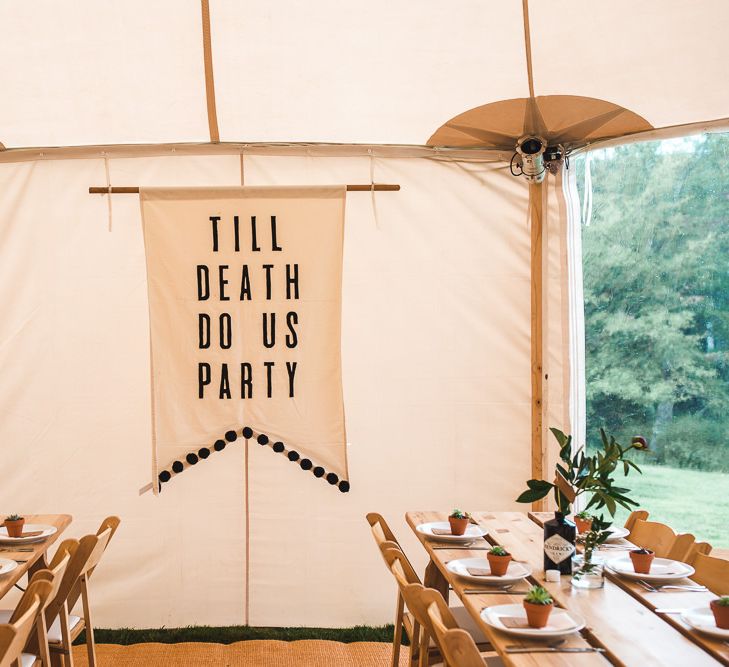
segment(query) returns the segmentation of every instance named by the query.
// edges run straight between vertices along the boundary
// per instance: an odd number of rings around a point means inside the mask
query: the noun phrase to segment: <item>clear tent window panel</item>
[[[635,144],[593,151],[574,159],[580,196],[584,295],[587,446],[596,446],[601,426],[625,444],[635,435],[643,435],[650,443],[651,452],[640,456],[644,474],[629,477],[626,484],[652,517],[719,547],[729,548],[729,385],[729,272],[726,259],[729,254],[729,177],[721,166],[729,157],[729,134],[710,134],[701,136]]]

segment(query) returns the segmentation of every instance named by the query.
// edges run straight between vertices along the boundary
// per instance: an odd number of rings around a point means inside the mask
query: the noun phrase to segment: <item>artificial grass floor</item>
[[[135,629],[124,628],[118,629],[95,629],[95,639],[97,643],[126,645],[145,643],[165,643],[198,642],[227,644],[247,640],[272,640],[291,641],[309,639],[318,639],[336,641],[344,643],[361,642],[392,642],[394,625],[377,626],[358,626],[346,628],[318,628],[296,627],[281,628],[238,626],[217,627],[203,626],[194,626],[179,628]],[[75,643],[79,644],[85,641],[83,633]]]

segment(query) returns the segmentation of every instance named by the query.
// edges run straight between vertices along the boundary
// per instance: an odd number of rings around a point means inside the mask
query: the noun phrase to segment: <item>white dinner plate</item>
[[[626,537],[630,534],[629,530],[623,527],[611,527],[607,530],[609,530],[610,534],[606,542],[613,542]]]
[[[468,581],[488,585],[503,585],[515,583],[530,575],[532,571],[529,565],[516,562],[512,560],[509,564],[506,574],[502,576],[488,575],[481,576],[473,575],[468,572],[468,568],[482,568],[490,571],[490,566],[487,558],[467,558],[448,561],[446,567],[449,571]]]
[[[721,629],[716,626],[715,619],[710,607],[706,606],[683,611],[681,615],[682,620],[695,629],[703,633],[725,640],[729,640],[729,630]]]
[[[575,612],[556,607],[551,612],[548,624],[543,628],[520,627],[516,628],[507,626],[501,621],[505,617],[515,617],[526,620],[526,613],[522,604],[508,604],[488,607],[482,610],[481,617],[485,623],[498,630],[512,635],[537,639],[550,639],[574,633],[585,627],[585,619]]]
[[[27,544],[40,542],[57,532],[57,528],[54,526],[38,524],[25,524],[23,530],[24,533],[41,531],[41,534],[29,537],[18,537],[20,538],[9,537],[5,526],[0,526],[0,544]]]
[[[636,573],[629,555],[622,555],[607,561],[607,567],[611,570],[622,576],[633,579],[641,579],[647,581],[668,581],[681,579],[692,576],[695,572],[694,568],[682,562],[664,558],[654,558],[649,574],[644,574]]]
[[[17,568],[18,564],[13,560],[2,558],[0,558],[0,575],[6,574],[12,571]]]
[[[465,542],[471,542],[487,535],[487,531],[485,531],[478,526],[473,524],[469,524],[464,535],[458,536],[450,534],[442,535],[437,535],[433,534],[432,529],[446,529],[450,530],[450,523],[446,521],[444,522],[434,522],[419,524],[416,529],[423,534],[429,539],[440,541],[464,543]]]

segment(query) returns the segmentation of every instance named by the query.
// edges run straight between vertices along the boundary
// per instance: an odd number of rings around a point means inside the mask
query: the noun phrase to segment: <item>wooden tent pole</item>
[[[387,191],[400,191],[400,184],[384,184],[376,183],[374,184],[347,184],[345,189],[349,192]],[[117,187],[101,186],[89,187],[89,194],[138,194],[140,189],[138,186]]]
[[[529,186],[529,213],[531,233],[531,392],[531,477],[545,480],[543,438],[543,394],[544,386],[543,363],[543,184],[531,182]],[[545,511],[547,502],[542,500],[532,504],[533,511]]]

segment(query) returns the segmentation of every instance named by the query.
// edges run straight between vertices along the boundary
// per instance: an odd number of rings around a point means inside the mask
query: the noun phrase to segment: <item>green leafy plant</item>
[[[592,520],[591,529],[582,535],[583,546],[583,563],[581,567],[574,572],[573,577],[578,578],[595,570],[596,565],[593,561],[593,557],[594,551],[610,537],[611,532],[609,529],[612,523],[604,520],[603,515],[598,516],[591,516]],[[584,514],[584,511],[579,514]]]
[[[6,521],[17,521],[22,520],[23,517],[17,514],[12,514],[6,517]]]
[[[525,594],[524,601],[532,604],[543,605],[548,605],[553,604],[553,600],[549,592],[541,586],[534,586]]]
[[[720,597],[715,600],[715,604],[719,606],[725,606],[729,607],[729,596],[724,596]]]
[[[631,450],[647,450],[647,442],[640,436],[634,437],[629,447],[623,447],[611,435],[609,439],[604,430],[600,429],[602,450],[588,456],[583,448],[572,456],[572,437],[555,428],[549,428],[560,446],[559,458],[561,462],[556,465],[556,472],[572,490],[575,499],[585,493],[589,498],[585,510],[606,508],[610,515],[614,516],[618,505],[631,509],[639,504],[628,497],[629,489],[615,485],[613,476],[618,466],[622,466],[623,473],[627,476],[631,468],[641,472],[636,463],[625,457]],[[517,498],[517,502],[530,503],[540,500],[553,491],[559,511],[566,515],[570,512],[572,502],[560,488],[558,484],[544,480],[532,479],[527,482],[528,489]]]
[[[450,515],[450,517],[457,519],[470,519],[471,517],[470,513],[461,511],[460,509],[454,509]]]
[[[581,519],[587,521],[595,517],[592,516],[592,515],[585,510],[583,510],[574,516]]]
[[[489,551],[488,553],[495,556],[508,556],[509,554],[503,547],[496,545],[498,546],[493,546]]]

